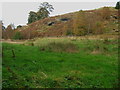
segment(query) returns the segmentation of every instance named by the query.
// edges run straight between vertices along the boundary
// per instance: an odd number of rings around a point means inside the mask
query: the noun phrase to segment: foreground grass
[[[118,64],[117,59],[118,55],[117,50],[118,52],[117,41],[115,40],[106,40],[102,41],[98,40],[65,40],[67,39],[61,40],[55,40],[42,39],[31,42],[35,44],[31,46],[30,46],[11,44],[3,43],[3,87],[5,88],[9,87],[14,88],[12,87],[23,88],[52,88],[56,87],[69,88],[109,88],[116,87],[117,83],[118,73]],[[80,52],[74,53],[60,52],[52,52],[48,50],[42,51],[39,49],[51,42],[58,42],[67,43],[67,42],[75,44],[78,48]],[[12,51],[14,51],[15,55],[14,57]]]

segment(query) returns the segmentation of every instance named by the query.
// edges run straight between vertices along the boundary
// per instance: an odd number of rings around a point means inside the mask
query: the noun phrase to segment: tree
[[[36,21],[37,19],[37,13],[32,11],[30,11],[28,19],[28,24],[29,24]]]
[[[95,14],[93,13],[87,13],[85,16],[86,20],[86,24],[87,34],[88,34],[92,33],[93,27],[95,20]]]
[[[20,32],[16,32],[12,38],[12,39],[16,39],[15,40],[19,39],[19,40],[23,38]]]
[[[70,26],[71,26],[69,22],[69,24],[65,23],[63,26],[63,33],[64,31],[63,35],[66,36],[64,35],[71,36],[73,35],[72,30]]]
[[[94,34],[103,34],[104,30],[104,26],[102,21],[96,21],[95,24],[95,28],[94,26],[95,29]]]
[[[22,27],[22,25],[18,25],[17,28],[17,29]]]
[[[0,29],[5,30],[5,26],[4,26],[2,21],[0,19]]]
[[[11,24],[7,26],[6,30],[9,31],[7,30],[12,30]]]
[[[85,12],[84,11],[80,11],[76,13],[73,25],[74,30],[73,28],[73,34],[79,36],[79,35],[83,35],[87,34],[87,30],[86,32],[87,28],[86,30],[86,23]]]
[[[116,4],[115,10],[116,9],[120,9],[120,2],[119,0]]]
[[[54,9],[52,5],[47,2],[44,2],[40,4],[39,9],[37,13],[37,18],[38,20],[43,19],[47,17],[49,17],[50,11],[51,13]]]
[[[5,33],[7,39],[11,39],[13,37],[14,31],[13,29],[12,31],[12,26],[11,25],[12,24],[8,25],[5,31],[6,35]]]
[[[100,13],[104,21],[105,20],[109,20],[110,18],[111,12],[109,7],[103,7],[103,9],[101,9]]]
[[[43,19],[47,17],[49,17],[50,11],[51,13],[54,9],[52,5],[51,6],[48,2],[44,2],[40,4],[39,9],[37,12],[31,11],[30,11],[28,19],[28,24],[29,24],[38,20]]]
[[[102,34],[104,31],[104,23],[107,18],[108,20],[108,17],[103,14],[102,11],[104,10],[101,10],[96,12],[86,13],[85,17],[86,15],[86,22],[87,34]],[[103,15],[102,17],[101,12]],[[104,20],[103,18],[104,15]],[[107,11],[107,10],[106,9],[106,11]],[[105,13],[105,12],[104,11],[104,13]],[[108,13],[108,15],[109,15],[109,14]],[[105,19],[105,17],[106,17],[106,18]]]

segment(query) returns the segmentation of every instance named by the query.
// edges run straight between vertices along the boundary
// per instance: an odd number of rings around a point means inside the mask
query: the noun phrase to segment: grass
[[[117,86],[118,70],[118,56],[117,50],[118,52],[117,40],[81,40],[61,39],[49,39],[45,38],[43,39],[39,39],[31,41],[30,43],[33,43],[33,45],[20,45],[4,43],[3,44],[3,88],[33,88],[112,88]],[[46,50],[42,51],[39,49],[45,46],[49,47],[50,44],[54,48],[60,45],[57,44],[66,45],[70,44],[69,43],[73,43],[71,44],[77,46],[79,52],[75,53],[61,52],[57,52]],[[14,51],[15,55],[15,57],[13,57],[12,49]],[[96,50],[96,51],[100,53],[94,53],[92,52]],[[51,43],[53,42],[57,43],[55,44]],[[60,48],[66,48],[60,46]]]

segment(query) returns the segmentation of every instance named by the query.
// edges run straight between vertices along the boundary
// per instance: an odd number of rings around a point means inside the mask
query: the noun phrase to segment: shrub
[[[71,53],[78,52],[78,49],[76,45],[71,43],[66,43],[56,42],[58,43],[53,42],[51,43],[49,43],[49,44],[45,46],[40,48],[41,51],[45,51],[58,52],[66,52]]]
[[[66,35],[68,36],[72,36],[73,35],[72,31],[68,30],[67,29]]]
[[[17,39],[21,40],[19,39],[23,39],[23,38],[20,32],[16,32],[14,36],[13,35],[13,39],[17,40]]]
[[[23,26],[19,25],[18,24],[17,28],[21,28]]]
[[[90,46],[88,43],[87,47],[84,48],[85,51],[91,52],[92,54],[108,54],[108,53],[111,54],[112,53],[112,51],[110,51],[109,44],[111,43],[111,41],[107,39],[104,39],[103,41],[98,40],[94,42],[91,42]],[[112,50],[112,49],[111,50]]]

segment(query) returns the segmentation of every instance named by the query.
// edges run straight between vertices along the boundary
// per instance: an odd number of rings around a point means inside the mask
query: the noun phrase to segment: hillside
[[[101,8],[93,10],[79,11],[71,13],[66,13],[68,14],[61,15],[50,17],[40,20],[37,21],[22,27],[15,30],[15,32],[20,32],[24,40],[25,39],[31,39],[35,37],[42,37],[57,36],[55,37],[62,36],[69,36],[73,35],[78,36],[98,34],[102,34],[107,33],[114,34],[118,33],[118,15],[117,17],[118,11],[116,9],[109,7],[105,7]],[[3,31],[3,36],[4,38],[5,34]],[[13,37],[15,33],[10,36],[11,37]],[[80,13],[82,14],[79,14]]]

